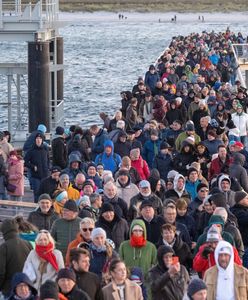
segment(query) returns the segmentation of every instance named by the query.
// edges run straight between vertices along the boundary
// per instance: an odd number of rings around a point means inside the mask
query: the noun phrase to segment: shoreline
[[[170,12],[148,12],[144,13],[136,12],[117,12],[119,13],[103,11],[91,12],[66,12],[60,11],[60,20],[65,21],[73,22],[77,21],[100,22],[120,22],[126,23],[133,22],[137,23],[142,22],[155,22],[168,23],[172,24],[203,23],[218,23],[216,24],[224,23],[228,24],[237,22],[238,23],[246,23],[248,16],[248,11],[242,12],[233,12],[225,13],[227,12],[205,13],[200,12],[190,13],[178,13],[174,11]],[[177,17],[177,22],[171,22],[171,19],[176,15]],[[123,14],[124,19],[119,20],[118,14]],[[204,16],[204,21],[197,19],[200,17]]]

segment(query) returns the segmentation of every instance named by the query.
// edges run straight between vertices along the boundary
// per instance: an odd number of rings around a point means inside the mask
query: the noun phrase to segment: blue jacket
[[[37,291],[34,287],[31,281],[25,273],[24,273],[18,272],[20,273],[15,273],[15,274],[12,279],[11,288],[11,294],[9,298],[7,299],[10,300],[14,299],[18,299],[20,298],[16,298],[16,287],[21,283],[25,283],[29,286],[31,293],[29,297],[26,299],[31,300],[38,299],[37,292]]]
[[[162,154],[161,152],[154,158],[153,168],[155,168],[159,171],[160,175],[161,178],[166,181],[167,179],[167,175],[170,170],[172,170],[173,166],[172,158],[170,154]]]
[[[160,78],[157,72],[156,71],[153,75],[150,71],[147,71],[145,75],[145,85],[146,85],[152,90],[150,91],[154,91],[155,87],[156,87],[156,83],[160,80]]]
[[[157,147],[157,151],[159,152],[161,141],[159,140],[154,141],[150,140],[149,140],[145,142],[143,149],[143,156],[142,154],[143,159],[145,159],[148,164],[149,168],[152,168],[155,156],[155,147]]]
[[[100,130],[96,136],[95,137],[92,147],[92,160],[94,160],[98,154],[102,153],[104,150],[104,143],[108,138],[107,132],[105,130],[101,129]]]
[[[119,168],[120,163],[121,165],[121,158],[119,154],[114,153],[114,145],[112,141],[110,140],[106,140],[104,144],[104,149],[107,147],[111,147],[112,149],[112,151],[110,155],[108,157],[104,150],[104,152],[100,154],[98,154],[95,160],[95,164],[98,165],[96,164],[102,163],[104,167],[105,170],[109,170],[114,174]]]
[[[192,202],[196,197],[197,195],[197,190],[196,190],[198,185],[202,182],[198,179],[195,183],[193,183],[188,180],[186,182],[185,188],[190,195],[191,197]]]

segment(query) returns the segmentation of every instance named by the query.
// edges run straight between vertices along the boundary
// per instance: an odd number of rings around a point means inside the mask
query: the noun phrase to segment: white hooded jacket
[[[216,300],[235,300],[235,296],[234,277],[234,256],[233,249],[231,244],[225,241],[219,241],[214,254],[217,268],[218,268],[217,286],[216,293]],[[228,252],[231,254],[230,261],[227,268],[223,269],[219,264],[218,260],[219,254],[224,252]]]

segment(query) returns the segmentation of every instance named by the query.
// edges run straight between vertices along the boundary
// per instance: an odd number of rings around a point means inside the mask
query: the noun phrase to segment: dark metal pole
[[[47,127],[47,131],[50,132],[50,122],[49,99],[49,64],[50,60],[49,47],[49,42],[29,42],[28,45],[28,97],[29,119],[29,133],[37,129],[37,125],[41,123]]]

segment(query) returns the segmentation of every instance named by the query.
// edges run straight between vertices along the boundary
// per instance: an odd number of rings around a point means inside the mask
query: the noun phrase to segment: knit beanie
[[[67,268],[63,268],[59,270],[57,277],[57,281],[62,278],[65,278],[70,279],[75,282],[76,282],[76,275],[73,269]]]
[[[199,291],[204,290],[208,289],[207,288],[207,287],[204,281],[198,278],[193,278],[195,279],[192,279],[188,286],[188,290],[187,293],[189,297],[191,297],[196,293]]]
[[[69,197],[68,196],[68,195],[67,191],[60,191],[62,192],[58,192],[55,198],[55,201],[60,202],[65,198]]]
[[[205,241],[210,242],[215,242],[220,240],[219,232],[218,231],[216,227],[216,225],[215,227],[214,225],[210,227],[207,233],[207,240]]]
[[[247,193],[243,191],[237,191],[235,194],[235,201],[237,204],[243,199],[246,197],[247,197]]]
[[[105,230],[99,227],[96,228],[94,228],[91,234],[91,239],[93,240],[96,236],[101,235],[103,235],[106,240],[106,234]]]
[[[41,194],[38,199],[38,202],[42,200],[47,200],[52,201],[50,195],[45,193],[43,194]]]
[[[103,214],[105,212],[109,211],[113,211],[114,213],[114,209],[112,204],[110,203],[104,203],[101,208],[101,214]]]
[[[51,280],[47,280],[44,284],[41,285],[40,290],[40,300],[48,299],[52,299],[57,300],[59,299],[58,295],[59,291],[57,284]]]
[[[64,133],[64,128],[60,126],[57,126],[55,130],[57,135],[63,135]]]
[[[208,185],[204,183],[200,183],[199,185],[198,183],[197,190],[197,194],[201,188],[207,188],[208,190]]]
[[[41,133],[46,133],[47,129],[45,125],[43,124],[39,124],[37,128],[37,130],[43,132]]]
[[[78,212],[78,208],[76,202],[73,200],[68,200],[64,205],[64,209],[67,209],[74,212]]]

